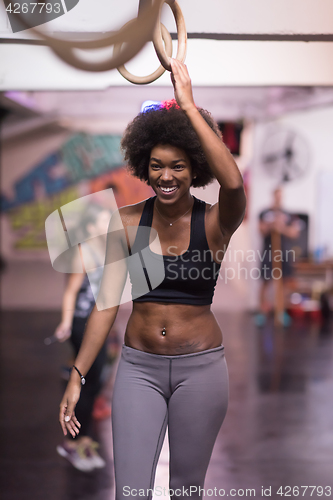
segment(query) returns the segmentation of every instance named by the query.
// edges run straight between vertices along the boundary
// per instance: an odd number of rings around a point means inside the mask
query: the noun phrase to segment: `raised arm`
[[[214,206],[212,212],[216,217],[216,221],[221,231],[224,235],[229,236],[235,231],[243,219],[246,203],[245,192],[244,192],[242,176],[229,150],[206,122],[199,112],[194,103],[191,81],[186,66],[173,58],[171,61],[172,73],[171,77],[174,86],[176,102],[186,114],[198,137],[212,172],[220,184],[220,188],[218,206]]]

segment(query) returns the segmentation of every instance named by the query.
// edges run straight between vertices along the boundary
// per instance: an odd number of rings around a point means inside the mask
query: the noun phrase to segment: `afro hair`
[[[161,102],[161,105],[152,105],[147,108],[137,116],[127,127],[121,142],[121,146],[124,156],[133,175],[148,183],[148,168],[151,151],[157,144],[167,144],[184,150],[190,159],[193,175],[196,176],[192,181],[192,187],[201,187],[210,183],[214,177],[211,171],[197,135],[185,113],[180,108],[175,100]],[[218,137],[223,138],[217,124],[214,120],[209,112],[201,108],[197,108],[201,115]]]

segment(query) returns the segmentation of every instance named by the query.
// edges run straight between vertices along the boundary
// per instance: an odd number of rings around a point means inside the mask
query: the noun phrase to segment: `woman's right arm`
[[[106,254],[103,275],[96,303],[87,322],[81,347],[74,363],[79,371],[85,377],[102,347],[115,320],[118,310],[127,275],[127,262],[128,252],[125,232],[118,211],[112,215],[107,236]],[[59,419],[64,435],[70,432],[73,437],[78,434],[80,425],[75,416],[74,411],[77,402],[80,396],[81,386],[81,379],[78,372],[73,369],[64,395],[60,405]]]
[[[105,341],[116,317],[119,306],[114,307],[106,310],[98,311],[96,305],[89,317],[81,347],[77,357],[75,361],[75,365],[84,376],[86,375],[97,356]],[[80,425],[75,416],[74,411],[76,405],[79,399],[81,390],[81,379],[77,371],[73,369],[65,392],[60,405],[60,410],[59,419],[64,435],[68,432],[74,437],[78,434]]]

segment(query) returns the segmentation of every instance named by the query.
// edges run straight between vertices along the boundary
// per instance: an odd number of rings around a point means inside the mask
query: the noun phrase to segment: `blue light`
[[[144,101],[141,107],[141,113],[144,113],[149,111],[153,109],[159,109],[161,106],[161,102],[159,101],[147,100],[145,101]]]

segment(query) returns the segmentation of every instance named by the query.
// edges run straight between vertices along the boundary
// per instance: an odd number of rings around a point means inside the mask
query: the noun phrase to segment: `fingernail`
[[[69,422],[70,420],[70,416],[65,416],[65,420],[64,418],[65,422]]]

